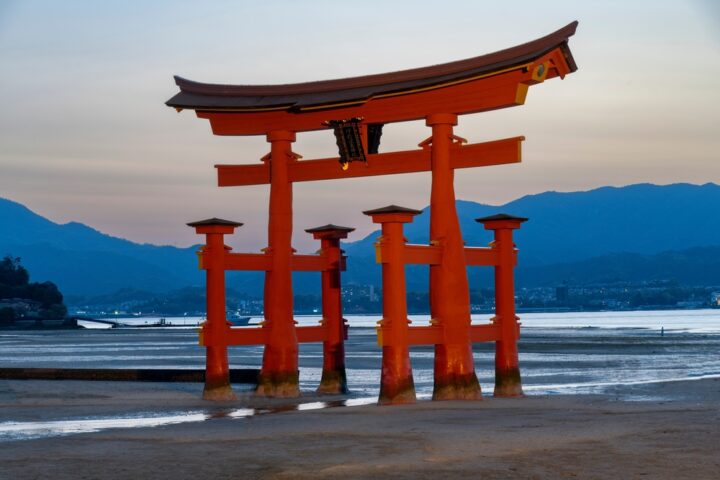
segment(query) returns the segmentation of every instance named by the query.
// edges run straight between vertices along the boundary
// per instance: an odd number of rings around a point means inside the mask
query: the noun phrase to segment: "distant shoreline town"
[[[518,289],[516,300],[519,312],[572,312],[692,309],[720,308],[720,286],[686,287],[671,281],[657,281],[638,284],[621,283],[578,286],[563,284],[553,288],[549,287],[524,288]],[[204,288],[198,287],[182,289],[165,294],[151,294],[147,292],[118,292],[116,297],[125,297],[124,300],[113,300],[113,295],[89,299],[85,302],[73,299],[69,309],[71,315],[102,316],[204,316]],[[382,310],[382,301],[379,288],[371,285],[352,285],[343,287],[344,311],[346,315],[378,315]],[[229,312],[238,315],[263,315],[263,298],[253,298],[229,289],[227,306]],[[321,299],[318,294],[295,295],[294,309],[297,315],[321,314]],[[471,292],[471,313],[492,313],[494,304],[494,293],[491,288]],[[408,296],[408,313],[413,314],[429,314],[429,302],[427,293],[411,292]]]

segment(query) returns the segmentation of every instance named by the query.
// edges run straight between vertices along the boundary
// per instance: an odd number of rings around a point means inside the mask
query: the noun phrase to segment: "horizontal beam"
[[[338,158],[299,161],[288,163],[288,175],[291,182],[313,181],[422,172],[431,171],[430,148],[367,155],[367,163],[353,162],[348,170],[342,170]],[[457,169],[516,163],[521,162],[521,147],[524,137],[520,136],[487,142],[451,147],[451,167]],[[270,179],[269,164],[259,165],[216,165],[219,186],[240,186],[268,184]]]
[[[241,328],[229,328],[227,334],[227,345],[263,345],[267,343],[267,329],[263,327],[245,327]]]
[[[442,343],[443,339],[443,327],[440,325],[430,325],[426,326],[408,326],[407,335],[407,339],[408,345],[430,345]],[[391,340],[393,337],[390,325],[379,325],[377,328],[377,342],[379,347],[389,346],[393,346],[394,342]]]
[[[237,172],[241,175],[243,182],[236,185],[255,185],[270,184],[270,170],[268,162],[263,162],[263,164],[257,165],[243,165],[231,166],[234,167],[242,167],[242,170]],[[227,185],[222,185],[221,168],[225,168],[225,166],[215,166],[218,170],[218,178],[219,186],[229,186]]]
[[[263,345],[268,343],[269,329],[261,327],[229,328],[227,334],[227,345]],[[430,325],[426,326],[408,326],[408,345],[430,345],[442,343],[444,338],[442,325]],[[327,341],[329,333],[325,325],[315,325],[313,326],[301,326],[295,327],[298,343],[319,342]],[[470,338],[472,343],[496,341],[500,338],[500,329],[499,324],[470,325]],[[383,340],[391,338],[389,327],[379,327],[378,332],[378,338],[380,346],[390,345]],[[203,340],[200,345],[208,346]],[[345,337],[347,340],[347,328],[345,328]],[[383,333],[387,328],[388,334]]]
[[[229,328],[227,335],[227,345],[235,346],[242,345],[263,345],[268,343],[270,333],[268,328],[261,327],[241,328]],[[325,341],[328,334],[327,328],[323,325],[315,326],[299,326],[295,327],[298,342],[301,343]],[[208,346],[207,344],[201,342],[201,345]]]
[[[464,249],[465,253],[466,265],[471,266],[494,266],[499,264],[497,251],[491,248],[481,247],[467,247]]]
[[[271,267],[271,256],[263,253],[258,254],[250,253],[227,253],[225,256],[225,269],[228,270],[263,271],[268,271]]]
[[[327,328],[323,325],[318,325],[316,326],[301,326],[295,327],[297,338],[299,343],[314,342],[321,342],[327,339],[328,332]]]
[[[442,343],[443,339],[443,327],[440,325],[431,325],[427,326],[408,326],[408,343],[411,345],[432,345]]]
[[[403,250],[403,263],[406,264],[436,265],[441,263],[442,257],[442,246],[437,246],[425,245],[405,244]],[[466,247],[464,251],[467,266],[494,266],[499,265],[499,257],[497,251],[491,248],[483,247]],[[382,253],[383,246],[380,245],[376,247],[376,263],[384,263]],[[514,265],[517,265],[517,251],[514,251]]]
[[[272,254],[262,253],[227,253],[224,260],[225,264],[225,270],[246,271],[268,271],[272,269]],[[327,257],[322,255],[292,255],[292,271],[319,271],[330,270],[336,266],[329,261]],[[201,269],[206,268],[210,264],[207,262],[201,262]],[[343,260],[340,265],[341,270],[345,270],[345,263]]]
[[[444,332],[442,324],[437,325],[419,326],[408,326],[408,345],[431,345],[444,343]],[[499,340],[500,336],[500,329],[498,324],[484,324],[482,325],[470,325],[470,342],[475,343],[486,342]],[[392,342],[384,340],[392,338],[389,326],[378,327],[378,342],[379,346],[390,346]]]
[[[480,325],[470,325],[470,338],[472,343],[478,343],[482,342],[495,341],[499,340],[500,336],[500,329],[498,324],[484,324]]]
[[[495,266],[499,265],[499,258],[496,250],[485,247],[466,247],[465,249],[466,265],[471,266]],[[518,262],[518,251],[514,249],[513,256],[513,266],[516,266]]]
[[[332,267],[331,263],[326,256],[318,255],[292,255],[292,271],[322,271],[331,269]]]
[[[438,246],[406,244],[403,249],[403,262],[406,264],[418,264],[435,265],[440,264],[442,257],[442,248]]]

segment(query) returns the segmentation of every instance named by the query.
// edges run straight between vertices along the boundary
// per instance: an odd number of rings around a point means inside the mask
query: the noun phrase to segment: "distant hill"
[[[36,214],[21,204],[0,198],[0,256],[7,254],[22,258],[23,263],[33,275],[33,280],[40,281],[53,279],[65,294],[99,294],[111,292],[126,287],[157,292],[203,283],[202,273],[198,271],[194,252],[197,248],[181,248],[136,243],[104,234],[80,223],[58,224]]]
[[[524,286],[555,286],[565,282],[572,285],[606,284],[620,282],[650,282],[662,280],[676,280],[680,285],[693,286],[701,286],[720,285],[720,245],[711,247],[695,247],[683,250],[673,250],[651,255],[632,253],[614,253],[579,261],[553,264],[551,268],[545,266],[527,267],[518,267],[517,275],[518,283]]]
[[[465,241],[469,245],[485,245],[491,240],[491,233],[475,222],[475,218],[502,212],[530,218],[516,234],[516,242],[523,252],[523,263],[539,265],[587,258],[614,252],[635,252],[648,254],[697,246],[720,245],[720,186],[712,183],[702,185],[678,184],[663,186],[640,184],[623,187],[604,187],[584,192],[548,192],[527,196],[500,206],[493,206],[458,200],[457,209]],[[429,207],[411,223],[405,226],[406,237],[412,243],[427,243],[429,228]],[[373,244],[378,232],[347,246],[347,252],[358,253]]]
[[[703,185],[678,184],[663,186],[641,184],[622,187],[605,187],[583,192],[560,193],[552,192],[526,196],[501,206],[493,206],[458,200],[458,212],[466,243],[472,246],[486,246],[492,237],[473,218],[504,212],[531,218],[516,235],[516,242],[520,250],[518,284],[538,285],[573,279],[583,283],[602,275],[631,279],[665,275],[693,283],[704,281],[718,268],[701,268],[711,264],[718,254],[711,247],[720,246],[720,186],[710,183]],[[79,223],[57,224],[34,213],[22,205],[6,199],[0,199],[0,253],[21,257],[36,281],[51,279],[68,295],[99,295],[125,288],[155,292],[161,292],[204,283],[204,275],[196,269],[195,248],[180,248],[136,243],[104,234]],[[379,268],[374,261],[373,243],[378,236],[377,231],[361,240],[343,245],[349,257],[344,283],[380,284]],[[262,292],[262,272],[231,274],[232,287],[256,295]],[[404,230],[411,243],[427,243],[430,214],[427,208]],[[411,267],[408,279],[408,290],[427,289],[427,267]],[[491,282],[490,270],[475,268],[469,273],[474,287]],[[305,293],[315,288],[316,282],[307,282],[308,274],[300,274],[296,283],[298,293]]]
[[[556,264],[574,262],[615,253],[650,255],[673,250],[720,245],[720,186],[712,183],[702,185],[678,184],[663,186],[640,184],[623,187],[605,187],[583,192],[558,193],[550,192],[527,196],[500,206],[493,206],[459,200],[457,204],[458,215],[466,244],[470,246],[486,246],[491,239],[491,232],[486,231],[473,219],[502,212],[530,218],[516,234],[515,240],[520,252],[519,268],[534,268],[533,283],[539,282],[544,270],[551,279]],[[379,282],[379,268],[374,265],[373,244],[380,232],[375,232],[362,240],[348,244],[344,248],[349,256],[347,281],[362,284]],[[429,209],[425,208],[412,223],[405,226],[405,235],[411,243],[427,243],[429,228]],[[408,290],[427,288],[427,268],[410,266],[408,278]],[[477,285],[489,283],[490,275],[485,269],[470,269],[470,277]],[[574,277],[584,278],[583,272]]]

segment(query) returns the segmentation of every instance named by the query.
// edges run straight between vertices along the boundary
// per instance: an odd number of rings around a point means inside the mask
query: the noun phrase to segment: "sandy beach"
[[[173,417],[185,422],[151,427],[119,428],[98,427],[96,432],[53,436],[39,429],[36,438],[22,439],[22,435],[0,442],[0,479],[48,479],[229,478],[506,478],[547,479],[570,478],[605,479],[651,478],[656,479],[713,479],[720,470],[720,378],[617,387],[602,395],[569,395],[529,396],[519,399],[496,399],[489,396],[480,402],[421,402],[408,406],[380,407],[373,405],[316,409],[320,398],[307,394],[296,402],[261,400],[243,392],[235,403],[211,404],[199,400],[201,384],[59,381],[0,381],[0,424],[28,426],[41,421],[49,428],[89,419]]]

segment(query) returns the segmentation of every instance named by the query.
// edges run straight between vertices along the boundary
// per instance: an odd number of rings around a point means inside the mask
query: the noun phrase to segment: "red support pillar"
[[[382,265],[383,299],[383,317],[378,327],[379,342],[382,346],[382,365],[379,404],[397,404],[412,403],[416,401],[415,389],[409,355],[409,348],[407,308],[405,270],[403,255],[405,240],[403,234],[403,223],[411,222],[413,217],[422,212],[392,205],[391,206],[363,212],[365,214],[372,217],[373,223],[380,223],[382,227],[382,234],[376,245],[378,260]]]
[[[225,275],[225,260],[226,248],[224,242],[224,235],[233,233],[235,229],[243,224],[220,219],[215,218],[186,224],[195,228],[196,233],[206,235],[206,244],[199,253],[200,263],[200,268],[206,270],[206,321],[202,326],[200,343],[206,346],[206,363],[205,382],[203,398],[207,400],[236,400],[235,396],[230,385],[227,349],[230,325],[226,318]]]
[[[458,140],[453,134],[453,126],[457,124],[457,114],[434,114],[426,117],[426,124],[432,128],[431,147],[431,168],[432,174],[430,216],[430,243],[441,247],[443,251],[441,263],[430,266],[430,304],[432,323],[443,326],[444,336],[443,342],[435,345],[433,400],[475,400],[481,398],[481,390],[475,371],[470,338],[470,299],[463,240],[456,211],[454,187],[454,171],[451,166],[451,149],[454,141]]]
[[[331,267],[321,272],[322,298],[322,323],[327,332],[323,345],[323,366],[322,377],[316,393],[323,394],[344,394],[348,393],[345,365],[345,356],[344,343],[347,327],[342,314],[341,276],[344,260],[340,246],[340,240],[346,238],[353,228],[330,225],[305,230],[315,238],[321,240],[321,255],[326,257]]]
[[[291,143],[295,141],[295,132],[281,131],[268,132],[267,139],[271,144],[270,163],[270,198],[267,254],[271,254],[271,269],[266,273],[264,297],[264,328],[268,329],[268,342],[265,346],[262,366],[258,383],[256,394],[271,397],[299,397],[298,344],[293,316],[292,263],[293,249],[291,245],[292,233],[292,185],[288,173],[288,163],[297,159],[291,150]]]
[[[519,367],[517,342],[519,337],[519,326],[515,309],[514,268],[516,261],[515,245],[513,241],[513,230],[520,228],[521,223],[525,222],[528,218],[516,217],[504,214],[489,216],[475,220],[484,224],[485,229],[494,231],[494,241],[491,248],[497,252],[498,263],[495,267],[495,295],[496,313],[493,321],[500,326],[500,338],[496,343],[495,367],[496,365],[494,396],[499,397],[514,397],[523,395],[521,379]]]

